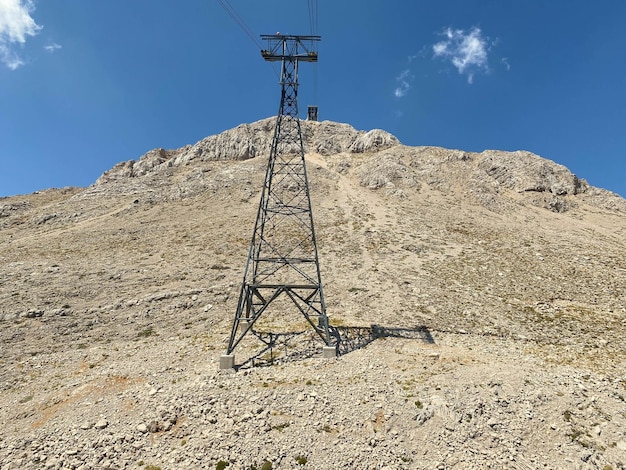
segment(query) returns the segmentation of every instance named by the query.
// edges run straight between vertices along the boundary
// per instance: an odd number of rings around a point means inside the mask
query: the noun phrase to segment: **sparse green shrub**
[[[305,465],[308,461],[308,459],[304,456],[302,456],[300,455],[296,457],[296,462],[300,465]]]
[[[136,335],[139,337],[146,338],[151,336],[155,334],[155,333],[151,326],[150,326],[145,329],[141,331]]]
[[[224,470],[230,465],[229,462],[228,462],[221,460],[219,461],[218,461],[215,468],[217,469],[215,470]]]
[[[584,434],[581,430],[575,429],[574,429],[572,433],[568,434],[572,441],[578,441],[580,437],[584,435]]]
[[[261,467],[261,470],[273,470],[273,466],[271,462],[269,461],[265,461]]]
[[[282,432],[284,429],[290,426],[290,423],[288,422],[283,422],[285,423],[278,424],[271,427],[271,429],[274,429]]]
[[[35,397],[32,395],[28,395],[19,400],[19,403],[25,403],[30,401]]]
[[[415,404],[418,409],[422,409],[423,407],[423,405],[421,401],[416,399]]]

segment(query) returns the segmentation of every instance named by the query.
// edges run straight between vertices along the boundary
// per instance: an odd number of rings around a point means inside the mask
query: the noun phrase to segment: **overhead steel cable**
[[[264,49],[264,45],[253,32],[243,19],[238,13],[228,0],[216,0],[220,5],[226,12],[252,41],[255,45],[260,50]],[[272,68],[276,76],[280,79],[280,74],[276,64],[272,64]]]
[[[248,26],[243,19],[229,2],[228,0],[217,0],[217,1],[231,18],[237,23],[244,32],[253,42],[259,49],[263,49],[263,45],[257,37]]]
[[[307,0],[308,11],[309,19],[310,31],[311,29],[311,35],[318,35],[318,0]]]
[[[307,0],[308,14],[310,33],[311,35],[315,35],[314,24],[313,7],[312,2],[311,0]]]
[[[318,35],[318,0],[307,0],[309,17],[309,21],[311,30],[311,36]],[[316,61],[313,68],[313,104],[317,106],[318,71],[318,65]]]

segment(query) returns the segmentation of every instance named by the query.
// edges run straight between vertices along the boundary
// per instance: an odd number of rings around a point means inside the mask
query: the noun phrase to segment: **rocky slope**
[[[154,149],[136,161],[119,163],[89,188],[69,188],[0,199],[0,468],[248,468],[381,469],[446,468],[623,468],[626,464],[626,201],[615,194],[591,186],[560,165],[527,152],[468,152],[429,147],[407,147],[382,130],[357,131],[347,124],[302,122],[329,318],[342,339],[338,359],[321,360],[321,346],[297,314],[268,315],[259,328],[274,341],[271,348],[251,336],[236,350],[239,371],[218,371],[218,357],[226,348],[273,130],[273,118],[238,127],[177,150]]]

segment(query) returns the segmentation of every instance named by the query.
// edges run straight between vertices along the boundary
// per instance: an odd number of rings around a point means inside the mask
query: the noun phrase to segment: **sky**
[[[118,162],[135,159],[154,148],[178,148],[242,124],[276,115],[281,97],[276,66],[261,59],[260,34],[320,34],[319,62],[300,64],[299,113],[304,119],[307,105],[319,105],[319,119],[348,123],[360,130],[383,129],[395,135],[404,145],[430,145],[478,152],[488,149],[527,150],[566,166],[593,185],[626,194],[626,0],[340,0],[184,0],[177,2],[146,0],[0,0],[0,197],[28,193],[52,187],[87,186]]]

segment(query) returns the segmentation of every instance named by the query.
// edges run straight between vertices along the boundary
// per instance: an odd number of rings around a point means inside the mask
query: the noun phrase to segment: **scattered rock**
[[[100,419],[100,420],[96,422],[94,426],[95,428],[100,430],[106,428],[108,425],[109,424],[107,420],[105,419]]]
[[[148,424],[147,429],[150,433],[155,433],[163,430],[163,427],[156,421],[152,421]]]

